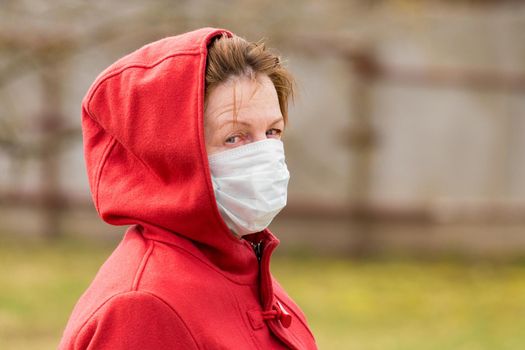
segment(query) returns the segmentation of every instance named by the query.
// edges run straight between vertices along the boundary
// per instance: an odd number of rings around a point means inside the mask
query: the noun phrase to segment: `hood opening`
[[[177,241],[175,236],[184,237],[199,248],[214,264],[223,270],[239,275],[248,272],[244,266],[253,263],[253,254],[246,246],[246,241],[271,235],[269,229],[242,239],[232,234],[220,215],[216,204],[205,147],[203,118],[205,77],[207,46],[213,38],[225,33],[231,37],[233,33],[224,29],[207,27],[150,43],[116,61],[99,75],[82,101],[82,123],[85,159],[92,196],[97,210],[102,219],[113,225],[139,225],[151,238],[173,243]]]

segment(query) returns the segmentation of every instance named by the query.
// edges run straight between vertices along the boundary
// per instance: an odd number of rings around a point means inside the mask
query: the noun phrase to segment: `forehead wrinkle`
[[[208,113],[212,119],[216,120],[224,114],[231,111],[233,112],[233,118],[236,123],[240,111],[244,106],[242,105],[243,97],[243,89],[236,89],[242,78],[246,79],[255,84],[255,86],[251,85],[249,87],[253,87],[250,95],[248,101],[251,101],[255,96],[263,84],[257,76],[247,76],[243,77],[230,77],[224,84],[231,84],[232,88],[232,102],[229,102],[224,105],[218,107]],[[237,90],[239,90],[240,97],[237,93]]]
[[[232,111],[235,118],[238,114],[237,104],[236,91],[236,81],[234,80],[230,80],[225,83],[226,84],[230,83],[232,86],[232,95],[231,93],[232,98],[231,102],[229,101],[225,104],[217,107],[213,110],[209,112],[209,115],[213,117],[212,118],[216,119],[218,118],[225,113]],[[241,93],[242,95],[242,90]]]
[[[235,107],[233,103],[230,102],[226,104],[221,106],[216,107],[215,109],[207,113],[209,115],[210,119],[216,120],[226,113],[233,111]]]
[[[217,119],[222,119],[224,115],[226,113],[234,111],[234,108],[233,103],[227,104],[229,105],[219,107],[214,110],[214,113],[209,113],[210,117],[216,120]],[[243,109],[241,108],[237,109],[239,110],[239,111]],[[215,113],[215,111],[218,111],[218,113]]]
[[[252,82],[256,83],[255,84],[255,88],[254,86],[253,91],[250,97],[249,96],[249,101],[252,100],[255,95],[258,91],[259,87],[262,85],[257,78],[252,78]]]
[[[239,79],[235,79],[231,81],[233,85],[232,91],[233,103],[233,109],[228,109],[219,115],[223,114],[228,111],[231,110],[233,111],[233,118],[234,122],[237,122],[238,115],[243,103],[243,88],[237,89],[239,81]],[[237,99],[237,90],[239,90],[239,102]]]
[[[233,116],[235,121],[237,120],[238,112],[237,106],[236,101],[237,103],[236,96],[236,81],[234,81],[233,88]],[[242,88],[241,90],[241,102],[242,100]]]
[[[243,100],[243,90],[245,89],[240,88],[239,91],[240,96],[239,97],[239,102],[237,106],[237,86],[241,84],[244,79],[248,80],[252,83],[248,86],[253,89],[247,101],[251,101],[254,97],[258,90],[261,84],[255,75],[251,75],[247,76],[237,77],[236,79],[232,79],[233,87],[233,107],[234,117],[235,121],[241,108],[242,110]]]

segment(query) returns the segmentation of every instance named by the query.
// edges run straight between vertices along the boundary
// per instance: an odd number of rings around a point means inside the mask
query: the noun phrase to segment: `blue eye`
[[[227,143],[231,144],[236,143],[236,140],[241,137],[239,136],[235,135],[237,136],[232,136],[228,137],[225,141],[225,143]]]
[[[266,133],[267,136],[275,137],[276,136],[280,136],[282,132],[280,129],[272,128],[273,129],[269,129]]]

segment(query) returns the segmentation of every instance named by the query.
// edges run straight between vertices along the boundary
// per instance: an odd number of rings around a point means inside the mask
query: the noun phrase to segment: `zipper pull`
[[[258,261],[260,262],[261,261],[263,245],[262,244],[262,240],[256,243],[250,242],[254,251]]]

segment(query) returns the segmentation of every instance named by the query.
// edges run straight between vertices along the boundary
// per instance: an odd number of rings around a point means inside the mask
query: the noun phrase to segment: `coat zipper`
[[[256,243],[250,242],[257,258],[258,262],[260,262],[262,257],[263,242],[262,240]]]
[[[261,240],[260,242],[251,244],[259,261],[261,270],[261,287],[261,297],[263,304],[263,310],[269,310],[273,301],[273,291],[272,280],[269,268],[270,264],[270,258],[277,244],[275,241],[269,241],[265,248],[264,260],[262,255],[263,245]],[[273,334],[291,349],[298,349],[282,330],[278,328],[274,322],[269,322],[268,324]]]

